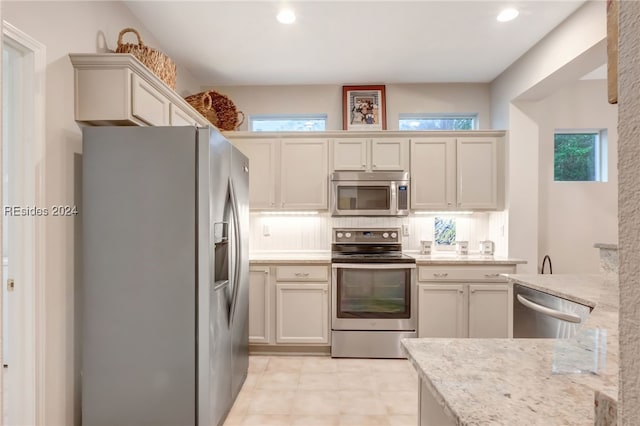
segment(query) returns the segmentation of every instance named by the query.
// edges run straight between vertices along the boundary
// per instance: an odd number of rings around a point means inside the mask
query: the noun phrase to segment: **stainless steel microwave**
[[[405,172],[336,172],[331,174],[331,210],[333,216],[405,216],[409,214],[409,173]]]

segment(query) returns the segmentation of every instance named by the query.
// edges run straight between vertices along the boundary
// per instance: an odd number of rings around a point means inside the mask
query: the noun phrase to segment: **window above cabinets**
[[[478,113],[399,113],[399,130],[415,131],[432,130],[440,131],[463,130],[476,130],[478,127]]]
[[[268,115],[249,115],[248,129],[253,132],[287,132],[291,131],[295,132],[302,131],[326,131],[327,114],[272,114]]]

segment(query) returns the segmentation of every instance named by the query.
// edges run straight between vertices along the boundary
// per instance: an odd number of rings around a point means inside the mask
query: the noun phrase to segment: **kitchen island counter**
[[[549,425],[594,425],[596,418],[594,407],[594,392],[599,391],[599,396],[613,401],[614,412],[618,383],[618,325],[617,276],[608,275],[509,275],[510,285],[517,283],[594,307],[583,329],[597,329],[601,335],[606,333],[606,366],[597,374],[553,374],[552,370],[554,363],[571,364],[571,358],[582,355],[589,350],[576,339],[406,339],[402,342],[409,359],[419,373],[421,389],[431,400],[431,408],[436,407],[451,425],[512,425],[516,424]],[[610,411],[598,415],[611,415]]]

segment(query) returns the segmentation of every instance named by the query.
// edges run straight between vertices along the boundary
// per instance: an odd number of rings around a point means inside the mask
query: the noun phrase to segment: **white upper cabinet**
[[[249,185],[249,194],[250,208],[256,210],[319,210],[328,209],[328,141],[324,139],[313,138],[305,139],[291,139],[235,138],[230,135],[229,139],[248,157],[250,162]]]
[[[474,138],[457,138],[457,199],[458,207],[462,209],[496,209],[498,205],[498,195],[497,138]]]
[[[333,169],[337,171],[366,171],[368,166],[368,139],[335,139],[333,146]]]
[[[392,137],[370,139],[364,138],[341,138],[333,140],[333,164],[332,169],[335,171],[408,171],[409,165],[409,139]]]
[[[74,112],[76,121],[91,125],[187,126],[205,126],[212,125],[178,94],[164,83],[131,54],[69,54],[74,70]]]
[[[446,137],[411,138],[411,208],[418,210],[494,210],[499,208],[499,138],[491,137],[466,137],[462,138]]]
[[[374,171],[408,171],[409,163],[409,140],[401,138],[377,138],[371,140],[371,169]]]
[[[416,138],[411,140],[411,208],[427,210],[445,210],[453,207],[456,202],[456,151],[455,138],[437,138]]]
[[[281,180],[280,184],[281,196],[281,208],[290,210],[295,209],[328,209],[328,141],[320,139],[286,139],[281,142]]]
[[[249,179],[249,192],[250,208],[255,209],[267,210],[277,208],[277,185],[279,174],[279,159],[278,155],[279,147],[279,141],[271,139],[232,139],[233,144],[237,146],[249,159],[250,168]]]

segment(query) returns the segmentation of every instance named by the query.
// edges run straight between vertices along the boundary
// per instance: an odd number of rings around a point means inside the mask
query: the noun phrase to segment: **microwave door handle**
[[[395,215],[398,211],[398,206],[397,187],[397,183],[393,181],[391,182],[390,183],[391,190],[390,209],[390,213]]]

